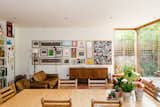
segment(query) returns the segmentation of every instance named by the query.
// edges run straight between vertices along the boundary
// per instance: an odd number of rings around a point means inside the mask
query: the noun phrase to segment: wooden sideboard
[[[108,78],[108,68],[70,68],[69,73],[71,79],[76,78],[77,78],[79,82],[85,82],[89,79],[87,78],[94,79],[103,79]]]

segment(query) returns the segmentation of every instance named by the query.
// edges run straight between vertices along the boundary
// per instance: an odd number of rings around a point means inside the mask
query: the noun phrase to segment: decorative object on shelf
[[[39,46],[39,41],[35,40],[33,40],[32,43],[32,47],[34,48],[38,48]]]
[[[71,59],[71,64],[75,65],[78,64],[85,64],[85,59],[81,59],[77,58],[78,59]]]
[[[94,63],[97,64],[104,65],[108,64],[112,64],[112,50],[111,52],[112,48],[112,42],[110,41],[94,41]]]
[[[1,24],[0,26],[0,37],[4,36],[3,35],[3,30]]]
[[[5,54],[4,47],[0,47],[0,57],[5,57]]]
[[[71,48],[71,56],[72,58],[76,58],[77,57],[76,53],[77,55],[77,48]]]
[[[12,29],[13,31],[12,27],[12,23],[7,21],[7,26],[6,24],[7,30],[7,37],[13,37],[13,34]]]
[[[55,51],[56,58],[57,57],[62,57],[62,47],[54,47]]]
[[[33,48],[32,51],[33,56],[34,55],[33,59],[34,69],[34,74],[35,72],[35,68],[36,70],[35,66],[37,61],[36,54],[40,52],[39,51],[37,48]]]
[[[5,59],[3,58],[1,59],[0,60],[0,66],[4,66],[5,64]]]

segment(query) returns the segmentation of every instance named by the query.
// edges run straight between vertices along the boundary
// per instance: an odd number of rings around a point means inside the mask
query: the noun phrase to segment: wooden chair
[[[6,101],[10,98],[14,96],[16,93],[16,91],[15,84],[13,84],[9,85],[9,86],[4,88],[0,90],[0,103],[2,103]]]
[[[106,88],[107,87],[107,83],[108,83],[107,79],[101,80],[96,80],[88,79],[88,86],[89,88],[94,87],[102,87]]]
[[[77,88],[77,79],[69,80],[71,79],[60,79],[58,82],[58,88]]]
[[[62,100],[64,101],[60,100],[46,100],[43,98],[41,99],[42,107],[72,107],[71,99],[67,100]]]
[[[122,104],[120,100],[117,100],[113,101],[115,100],[107,101],[96,101],[92,100],[91,105],[91,107],[122,107]]]

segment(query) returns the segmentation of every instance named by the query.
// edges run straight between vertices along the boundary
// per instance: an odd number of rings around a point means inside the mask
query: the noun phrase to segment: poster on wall
[[[76,58],[77,57],[76,53],[77,55],[77,48],[71,48],[71,56],[72,58]]]
[[[86,44],[86,55],[87,53],[86,57],[89,58],[93,58],[93,43],[91,41],[87,41]]]
[[[108,64],[112,64],[112,50],[111,52],[112,48],[112,42],[110,41],[94,41],[94,64],[104,65]]]

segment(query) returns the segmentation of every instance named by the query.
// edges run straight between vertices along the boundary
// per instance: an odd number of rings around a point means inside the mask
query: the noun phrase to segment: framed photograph
[[[70,64],[70,59],[68,58],[63,58],[63,64]]]
[[[90,59],[91,58],[93,58],[93,43],[91,41],[87,41],[86,44],[86,57]]]
[[[71,48],[71,56],[72,58],[76,58],[77,56],[76,57],[77,52],[77,48]]]
[[[40,64],[47,64],[45,65],[49,64],[47,65],[52,64],[61,64],[62,62],[61,58],[41,58],[40,60]]]
[[[7,37],[13,37],[13,31],[12,33],[13,30],[12,23],[7,21],[6,28],[7,26]]]
[[[41,49],[40,50],[40,56],[45,57],[48,55],[48,49],[47,48],[43,48]]]
[[[63,48],[63,57],[70,57],[71,55],[71,48]]]
[[[32,43],[32,47],[35,48],[39,48],[39,41],[37,40],[33,40]]]
[[[62,41],[62,46],[69,47],[73,46],[72,45],[72,41],[70,40],[66,40]]]
[[[55,57],[56,53],[55,54],[55,49],[53,48],[48,48],[48,57]]]
[[[72,47],[77,47],[77,41],[72,41]]]

